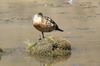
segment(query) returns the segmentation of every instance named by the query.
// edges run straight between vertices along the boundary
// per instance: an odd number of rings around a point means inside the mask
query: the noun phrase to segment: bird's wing
[[[50,18],[45,16],[45,19],[48,21],[45,23],[49,23],[46,25],[53,27],[55,30],[64,31],[60,29],[56,23],[57,22],[55,22]]]
[[[49,17],[45,16],[43,17],[46,19],[46,23],[49,25],[54,27],[58,25]]]

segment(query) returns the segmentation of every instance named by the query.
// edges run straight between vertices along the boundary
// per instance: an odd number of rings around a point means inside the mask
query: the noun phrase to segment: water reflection
[[[32,55],[30,54],[31,57],[35,58],[36,61],[40,63],[40,66],[50,66],[55,64],[61,61],[65,61],[69,59],[71,57],[71,53],[70,51],[67,55],[61,56],[52,56],[40,55]]]
[[[23,58],[32,57],[29,59],[33,59],[37,62],[41,64],[38,66],[50,66],[60,62],[61,61],[67,61],[71,56],[71,52],[69,52],[65,55],[59,56],[55,55],[57,56],[52,56],[37,54],[39,55],[36,54],[34,55],[26,52],[26,49],[21,47],[17,47],[19,48],[7,48],[3,49],[3,52],[0,52],[0,61],[1,60],[5,60],[3,59],[1,59],[1,58],[5,56],[5,57],[16,56],[17,57],[22,56],[26,56]],[[16,60],[18,59],[14,59],[14,61]],[[26,60],[27,62],[27,59],[23,59]],[[32,62],[34,63],[33,60]],[[20,58],[19,57],[19,59],[20,59]],[[2,62],[3,61],[1,61],[1,62]],[[23,62],[23,61],[22,60],[22,62]],[[28,60],[28,62],[29,62],[29,61]],[[27,66],[27,65],[26,64],[26,66]]]

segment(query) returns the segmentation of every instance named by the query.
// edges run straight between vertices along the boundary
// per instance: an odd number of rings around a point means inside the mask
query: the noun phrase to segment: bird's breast
[[[45,23],[41,22],[33,22],[33,26],[38,30],[44,32],[50,32],[54,30],[55,29],[51,26],[49,26]]]

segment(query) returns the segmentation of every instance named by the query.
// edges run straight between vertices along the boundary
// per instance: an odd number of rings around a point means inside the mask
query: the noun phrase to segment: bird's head
[[[42,20],[43,15],[40,11],[39,13],[35,14],[33,18],[34,19],[32,20],[37,22]]]
[[[44,15],[40,12],[34,15],[38,16],[36,17],[42,17]]]
[[[40,15],[38,16],[42,16],[44,15],[40,12],[36,14]]]

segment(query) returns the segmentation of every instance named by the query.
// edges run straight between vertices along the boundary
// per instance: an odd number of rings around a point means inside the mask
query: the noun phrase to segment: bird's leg
[[[39,40],[42,40],[44,37],[45,39],[44,34],[45,33],[41,32],[42,33],[42,37],[40,36]]]
[[[45,38],[44,35],[43,31],[42,34],[42,38]]]

